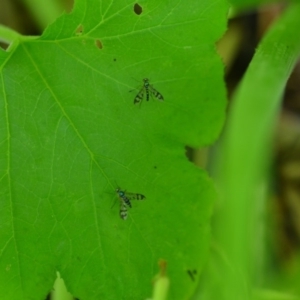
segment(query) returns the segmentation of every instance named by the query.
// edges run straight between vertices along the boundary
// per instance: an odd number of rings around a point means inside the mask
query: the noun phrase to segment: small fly
[[[132,206],[130,200],[142,200],[146,198],[144,195],[136,193],[126,193],[128,192],[121,190],[119,187],[118,189],[117,187],[116,192],[120,200],[120,217],[124,220],[126,220],[128,214],[127,213],[127,206],[131,208]]]
[[[164,99],[161,93],[159,93],[151,84],[150,86],[149,80],[148,78],[144,78],[143,81],[143,87],[141,88],[139,92],[134,99],[134,104],[141,103],[142,99],[143,100],[145,93],[146,95],[146,100],[149,101],[149,98],[151,94],[159,100],[163,101]]]

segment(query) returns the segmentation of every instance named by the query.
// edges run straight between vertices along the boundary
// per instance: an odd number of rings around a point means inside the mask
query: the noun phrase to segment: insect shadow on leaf
[[[190,277],[192,281],[195,281],[195,277],[197,274],[197,270],[195,269],[193,270],[187,270],[187,272]]]

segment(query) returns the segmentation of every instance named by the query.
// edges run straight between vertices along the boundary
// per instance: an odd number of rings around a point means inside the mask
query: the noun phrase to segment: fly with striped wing
[[[145,94],[146,96],[146,101],[149,101],[150,95],[152,95],[159,100],[163,101],[164,99],[163,95],[156,90],[149,82],[149,80],[148,78],[144,78],[143,81],[143,86],[140,90],[138,94],[135,96],[134,100],[134,104],[136,104],[141,103],[144,98]]]
[[[120,201],[120,215],[121,219],[126,220],[128,215],[128,212],[127,207],[132,207],[130,199],[131,200],[142,200],[146,198],[144,195],[137,193],[129,193],[119,188],[117,188],[116,191]]]

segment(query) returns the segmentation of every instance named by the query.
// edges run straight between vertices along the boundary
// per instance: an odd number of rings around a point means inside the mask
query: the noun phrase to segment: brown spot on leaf
[[[103,45],[99,39],[98,38],[95,42],[96,47],[100,49],[103,49]]]
[[[77,28],[75,32],[76,35],[81,35],[83,32],[83,26],[81,23]]]

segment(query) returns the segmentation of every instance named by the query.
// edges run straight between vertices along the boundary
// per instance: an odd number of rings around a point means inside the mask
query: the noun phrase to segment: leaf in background
[[[194,2],[187,5],[181,1],[144,1],[140,3],[143,12],[139,15],[134,12],[134,3],[123,0],[107,2],[77,0],[73,13],[62,16],[45,31],[42,37],[34,40],[24,37],[6,54],[1,53],[0,106],[1,159],[0,266],[1,299],[41,299],[51,289],[56,271],[60,272],[71,292],[81,299],[145,299],[151,295],[151,281],[156,272],[159,259],[166,259],[171,286],[170,299],[185,299],[192,293],[199,278],[198,274],[193,282],[187,271],[194,270],[199,274],[206,259],[209,245],[210,218],[214,193],[212,184],[206,173],[188,162],[184,154],[184,145],[197,146],[211,143],[218,135],[224,120],[225,102],[225,91],[222,79],[223,67],[215,51],[215,43],[225,29],[227,5],[221,1]],[[115,190],[118,186],[126,191],[141,193],[147,197],[142,201],[133,201],[127,221],[120,220]],[[163,102],[153,98],[138,105],[132,103],[141,86],[143,78],[150,78],[150,83],[165,97]]]
[[[243,10],[256,9],[260,6],[261,7],[274,4],[274,1],[272,0],[229,0],[230,4],[236,9],[239,10]],[[299,0],[294,0],[297,1]]]
[[[277,273],[277,261],[270,251],[270,232],[276,236],[281,229],[274,225],[267,227],[265,219],[279,219],[278,214],[272,205],[276,206],[275,202],[266,190],[278,189],[281,193],[282,186],[275,181],[271,183],[271,179],[266,176],[277,178],[271,171],[272,152],[275,148],[272,141],[286,85],[292,71],[299,59],[300,51],[300,36],[298,28],[300,27],[300,3],[295,2],[289,6],[281,16],[272,24],[260,43],[239,87],[235,93],[226,128],[222,148],[220,152],[222,156],[216,167],[219,171],[220,181],[220,190],[226,204],[218,221],[218,239],[226,257],[227,267],[220,266],[219,270],[223,276],[222,284],[217,291],[221,291],[225,299],[239,298],[243,299],[252,298],[253,285],[261,288],[264,284],[269,290],[272,285],[277,290],[283,287],[283,280],[288,279],[291,284],[291,273],[299,283],[299,275],[295,272],[290,272],[291,269],[297,270],[295,262],[289,264],[290,270],[282,263],[282,269],[286,272],[279,281],[275,280]],[[292,284],[287,290],[296,292],[299,284]],[[279,296],[288,299],[288,294]],[[275,299],[274,295],[267,295],[271,299]],[[293,193],[286,193],[296,198]],[[278,174],[284,174],[281,170]]]

